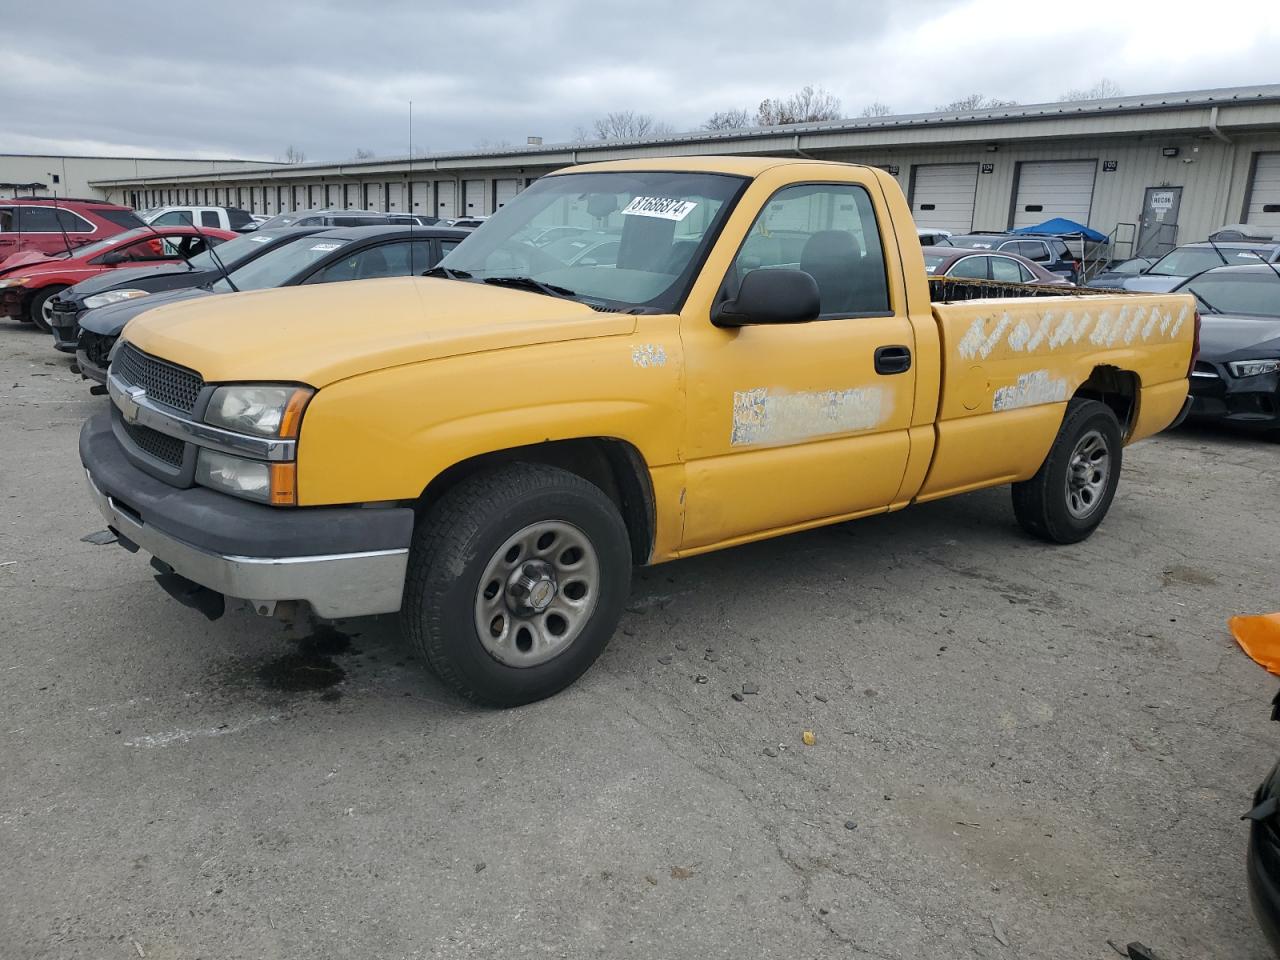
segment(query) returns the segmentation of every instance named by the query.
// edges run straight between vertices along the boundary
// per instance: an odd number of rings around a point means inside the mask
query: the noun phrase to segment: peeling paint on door
[[[870,430],[885,422],[892,412],[892,394],[880,387],[868,386],[841,390],[788,393],[759,388],[734,393],[731,444],[735,446],[787,444],[822,436]]]

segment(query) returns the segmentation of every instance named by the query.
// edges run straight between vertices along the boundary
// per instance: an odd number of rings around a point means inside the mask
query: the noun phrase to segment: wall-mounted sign
[[[992,174],[994,171],[994,164],[990,163],[983,163],[981,166],[981,174]]]
[[[1118,162],[1114,160],[1103,160],[1103,172],[1116,172],[1118,167]]]

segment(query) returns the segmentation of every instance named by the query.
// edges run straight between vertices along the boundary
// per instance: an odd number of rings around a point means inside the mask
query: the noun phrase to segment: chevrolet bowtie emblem
[[[133,423],[137,421],[139,410],[139,403],[146,397],[146,391],[144,387],[134,385],[126,387],[121,395],[119,404],[123,418],[129,423]]]

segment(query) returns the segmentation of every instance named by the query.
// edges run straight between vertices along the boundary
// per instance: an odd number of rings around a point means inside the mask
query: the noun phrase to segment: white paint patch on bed
[[[975,320],[957,346],[961,356],[966,359],[987,359],[1013,321],[1006,311],[989,334],[985,333],[985,326],[990,318],[979,318]]]
[[[1112,316],[1110,311],[1104,310],[1098,317],[1092,333],[1090,337],[1090,342],[1097,346],[1101,346],[1106,342],[1112,323]]]
[[[1178,316],[1170,332],[1170,337],[1176,341],[1179,332],[1188,315],[1190,309],[1185,303],[1179,312]]]
[[[1052,314],[1049,314],[1042,318],[1039,326],[1025,345],[1028,352],[1036,350],[1039,346],[1049,335],[1049,327],[1052,321]]]
[[[758,388],[734,393],[731,444],[735,446],[787,444],[821,436],[869,430],[885,422],[892,410],[892,395],[882,387],[868,386],[842,390],[787,393]]]
[[[1002,387],[996,390],[993,399],[993,410],[1002,411],[1032,406],[1066,401],[1068,393],[1068,386],[1065,379],[1051,377],[1048,370],[1037,370],[1019,376],[1015,385]]]
[[[1141,332],[1141,339],[1145,342],[1151,337],[1160,321],[1161,315],[1161,311],[1158,306],[1151,309],[1149,317]]]
[[[1022,351],[1029,341],[1032,335],[1031,329],[1025,320],[1021,320],[1009,335],[1008,340],[1009,346],[1016,351]]]
[[[665,366],[667,359],[664,347],[660,345],[650,344],[643,344],[632,347],[632,361],[635,366],[642,368]]]

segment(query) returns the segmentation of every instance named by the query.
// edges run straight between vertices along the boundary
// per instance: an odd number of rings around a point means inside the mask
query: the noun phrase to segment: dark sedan
[[[223,265],[230,272],[281,245],[327,229],[321,227],[259,231],[223,243],[212,252],[206,251],[185,262],[170,262],[159,266],[115,270],[78,283],[58,293],[49,301],[51,325],[56,348],[65,352],[75,352],[80,334],[79,319],[86,311],[120,302],[137,300],[160,292],[194,287],[219,279]]]
[[[1191,293],[1197,298],[1201,315],[1200,352],[1191,375],[1192,419],[1219,421],[1280,434],[1280,271],[1280,267],[1259,263],[1254,265],[1221,267],[1209,270],[1179,285],[1175,291]]]
[[[414,275],[427,271],[469,235],[469,231],[442,227],[366,226],[328,230],[308,236],[300,242],[286,244],[234,270],[224,277],[202,286],[156,294],[139,301],[126,301],[89,310],[81,319],[82,332],[77,357],[83,374],[99,383],[105,383],[110,351],[126,323],[142,312],[161,305],[228,293],[307,284]]]
[[[927,272],[930,276],[1040,285],[1071,286],[1070,281],[1060,274],[1054,273],[1023,257],[1006,252],[985,252],[965,247],[937,246],[922,247]]]

